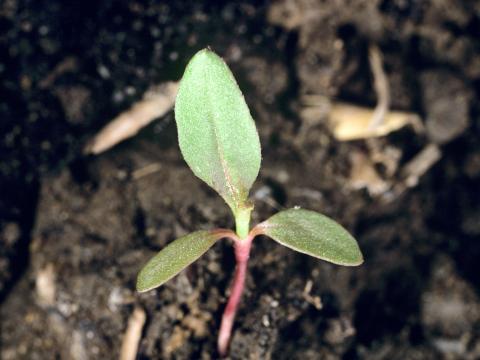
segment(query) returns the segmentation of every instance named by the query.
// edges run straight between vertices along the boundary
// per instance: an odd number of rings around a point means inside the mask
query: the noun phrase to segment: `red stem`
[[[236,262],[235,276],[231,288],[231,293],[226,307],[223,314],[218,340],[218,350],[221,356],[225,356],[226,355],[231,335],[231,333],[237,309],[244,287],[247,267],[252,241],[254,236],[250,235],[242,241],[238,239],[234,241],[234,246]]]

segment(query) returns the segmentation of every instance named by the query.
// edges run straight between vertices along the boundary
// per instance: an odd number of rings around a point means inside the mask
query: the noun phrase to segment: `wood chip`
[[[122,113],[105,126],[102,130],[87,143],[83,150],[84,154],[99,154],[111,148],[120,142],[133,136],[150,123],[157,118],[162,116],[172,109],[178,89],[178,82],[168,82],[153,88],[146,93],[142,100],[133,105],[130,109]]]
[[[55,302],[56,289],[55,280],[56,276],[55,271],[53,264],[49,263],[45,267],[38,271],[35,282],[39,305],[40,304],[43,306],[53,306]]]
[[[304,106],[300,112],[303,122],[320,121],[326,115],[332,132],[336,139],[340,141],[349,141],[363,139],[374,138],[384,136],[405,126],[411,125],[416,133],[420,133],[424,132],[424,127],[419,116],[413,113],[389,110],[390,104],[390,92],[388,78],[383,68],[383,63],[381,51],[376,45],[371,45],[369,49],[369,57],[370,65],[373,77],[373,86],[378,100],[375,108],[364,107],[342,102],[336,102],[319,95],[304,95],[301,100]]]
[[[416,132],[423,132],[423,126],[419,116],[413,113],[395,111],[391,111],[385,114],[383,122],[374,127],[370,125],[376,109],[367,108],[340,102],[332,104],[329,117],[331,129],[336,139],[340,141],[349,141],[384,136],[392,132],[400,129],[408,125],[412,126]]]
[[[138,180],[142,178],[155,173],[161,170],[163,166],[159,163],[155,162],[143,167],[136,170],[132,173],[132,176],[134,180]]]
[[[388,113],[390,104],[390,94],[388,78],[383,68],[383,58],[380,49],[375,45],[371,45],[369,48],[369,61],[374,80],[374,87],[377,98],[377,104],[372,115],[369,126],[372,130],[384,123],[386,114]]]
[[[412,187],[417,185],[420,178],[441,158],[442,154],[441,150],[436,144],[430,143],[422,150],[411,160],[406,164],[402,170],[402,174],[405,179],[405,183],[407,187]]]
[[[78,62],[76,58],[72,57],[67,57],[60,62],[60,63],[56,65],[52,71],[44,78],[40,81],[39,86],[41,89],[45,89],[53,85],[58,78],[65,73],[70,72],[77,70],[78,66]]]
[[[129,319],[127,329],[123,339],[120,355],[120,360],[135,360],[137,356],[138,349],[139,343],[141,339],[142,330],[146,320],[146,316],[145,312],[142,308],[136,307],[133,312]]]
[[[323,308],[323,304],[320,297],[318,296],[313,296],[312,297],[311,292],[313,285],[313,281],[308,279],[303,292],[303,298],[310,304],[314,306],[317,310],[321,310]]]
[[[387,181],[383,180],[377,172],[371,159],[366,155],[360,152],[353,152],[350,156],[351,163],[352,165],[348,184],[351,189],[356,190],[366,188],[371,196],[375,196],[380,195],[388,191],[390,186]]]

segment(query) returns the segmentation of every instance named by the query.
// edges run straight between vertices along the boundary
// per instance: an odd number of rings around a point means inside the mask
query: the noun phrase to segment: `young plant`
[[[137,291],[143,292],[153,289],[163,284],[201,256],[222,237],[233,240],[236,262],[235,274],[229,299],[223,315],[218,340],[218,351],[222,356],[226,354],[236,311],[243,290],[252,240],[259,235],[265,235],[292,249],[339,265],[356,266],[364,261],[356,241],[343,227],[324,215],[311,211],[296,208],[278,212],[267,220],[250,229],[250,218],[254,204],[248,199],[249,191],[259,172],[261,159],[259,136],[243,96],[233,76],[225,62],[208,48],[198,52],[191,60],[181,81],[175,105],[175,114],[180,148],[185,160],[195,175],[212,187],[225,201],[233,212],[237,230],[221,229],[193,232],[172,242],[149,261],[137,276]]]

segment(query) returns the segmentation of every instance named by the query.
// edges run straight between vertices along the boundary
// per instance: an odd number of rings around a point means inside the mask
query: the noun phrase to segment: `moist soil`
[[[480,359],[480,191],[480,103],[480,3],[471,1],[369,1],[185,2],[96,1],[86,2],[4,0],[0,4],[0,243],[0,358],[7,359],[117,359],[132,310],[140,306],[146,313],[137,359],[217,359],[216,336],[234,268],[233,249],[228,241],[219,242],[197,262],[157,290],[138,295],[134,289],[136,274],[150,257],[175,238],[195,230],[233,226],[233,220],[221,198],[193,175],[180,155],[172,112],[143,129],[138,135],[97,156],[82,156],[82,147],[104,124],[139,100],[149,87],[170,80],[178,80],[192,54],[208,45],[225,58],[237,78],[256,121],[262,144],[262,168],[251,194],[255,202],[253,224],[263,220],[279,210],[295,206],[319,211],[337,220],[356,235],[366,261],[361,267],[338,267],[289,250],[262,236],[254,241],[244,295],[235,325],[229,359]],[[315,119],[303,116],[305,94],[372,107],[377,99],[367,56],[371,43],[379,47],[391,91],[391,108],[419,114],[426,130],[419,133],[408,127],[378,139],[339,142],[332,134],[321,106]],[[395,190],[405,183],[400,170],[428,144],[436,144],[442,156],[403,191],[370,191],[369,186],[353,186],[352,169],[358,159],[395,152],[393,173],[385,163],[373,161],[375,173]]]

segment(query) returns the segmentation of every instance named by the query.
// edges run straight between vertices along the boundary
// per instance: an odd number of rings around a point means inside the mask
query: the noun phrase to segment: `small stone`
[[[426,127],[428,137],[435,143],[442,144],[449,142],[462,134],[469,127],[469,109],[471,98],[471,93],[462,80],[454,75],[447,72],[435,71],[429,71],[422,74],[421,79],[424,95],[423,103],[427,114]]]
[[[19,239],[20,235],[20,229],[18,225],[18,224],[11,222],[6,224],[1,232],[1,233],[0,237],[3,244],[3,246],[10,247]]]

